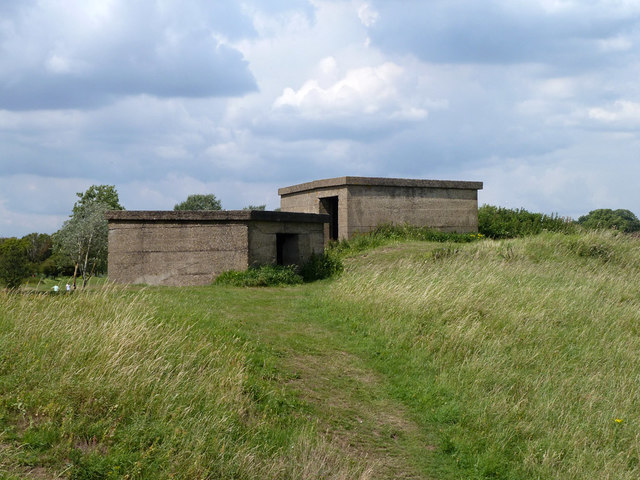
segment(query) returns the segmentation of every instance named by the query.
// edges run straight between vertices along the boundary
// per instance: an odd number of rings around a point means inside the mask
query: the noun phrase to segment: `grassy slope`
[[[347,260],[347,270],[341,279],[298,287],[269,289],[197,288],[103,289],[83,296],[0,296],[0,474],[10,478],[124,478],[269,478],[638,478],[640,471],[637,407],[639,399],[640,242],[604,234],[580,236],[546,235],[508,242],[484,241],[466,245],[405,243],[359,254]]]
[[[392,390],[419,415],[419,424],[438,426],[440,452],[455,459],[460,478],[636,478],[640,477],[637,405],[640,399],[638,379],[640,372],[640,241],[602,234],[578,236],[545,235],[512,242],[480,242],[458,251],[451,246],[425,254],[421,246],[407,246],[401,251],[393,249],[354,261],[349,273],[331,288],[342,313],[354,312],[350,322],[353,332],[380,340],[380,369],[388,374]]]

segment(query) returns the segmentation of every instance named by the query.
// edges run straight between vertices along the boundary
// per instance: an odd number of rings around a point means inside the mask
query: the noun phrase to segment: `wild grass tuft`
[[[350,240],[342,240],[330,244],[329,248],[329,252],[334,255],[342,256],[360,252],[386,245],[409,241],[416,241],[446,243],[468,243],[481,239],[484,235],[476,233],[461,233],[443,232],[424,227],[419,227],[407,224],[401,225],[392,225],[387,224],[380,225],[370,232],[354,235]]]
[[[346,326],[364,342],[376,345],[375,361],[390,377],[397,396],[412,407],[426,425],[438,425],[440,454],[450,459],[454,478],[604,478],[631,479],[640,478],[640,419],[636,413],[640,398],[637,380],[640,376],[640,240],[605,232],[590,232],[583,235],[545,234],[512,241],[485,241],[459,247],[455,250],[425,249],[417,244],[404,245],[404,256],[392,251],[376,251],[348,263],[348,272],[332,286],[330,296],[338,307],[335,314],[347,320]]]
[[[313,254],[309,260],[300,269],[300,274],[303,278],[305,282],[309,282],[334,277],[343,272],[344,268],[342,261],[336,253],[331,251],[329,251],[319,255]]]
[[[0,295],[0,476],[18,477],[36,468],[53,478],[64,476],[74,479],[115,478],[367,478],[367,466],[352,461],[318,437],[307,424],[267,413],[263,406],[265,399],[252,393],[254,382],[247,360],[252,351],[241,339],[225,331],[208,335],[179,321],[172,325],[159,323],[145,293],[132,294],[112,286],[70,295]]]

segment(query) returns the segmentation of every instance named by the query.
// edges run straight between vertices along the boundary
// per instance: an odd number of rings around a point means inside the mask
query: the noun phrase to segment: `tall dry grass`
[[[451,457],[464,478],[592,478],[640,479],[640,311],[640,240],[612,233],[593,232],[580,236],[548,234],[513,241],[488,241],[466,245],[431,246],[407,245],[402,250],[377,251],[347,263],[347,273],[333,285],[330,291],[352,323],[352,330],[381,344],[379,356],[398,370],[407,369],[399,395],[411,405],[426,424],[438,425],[441,453]]]
[[[229,335],[207,335],[186,325],[178,327],[156,322],[154,310],[144,293],[132,294],[109,285],[103,289],[69,295],[0,295],[0,473],[17,474],[37,467],[55,475],[76,479],[91,478],[307,478],[369,478],[372,469],[364,463],[348,458],[319,438],[312,425],[292,423],[289,428],[262,408],[249,392],[250,379],[245,365],[249,346]]]

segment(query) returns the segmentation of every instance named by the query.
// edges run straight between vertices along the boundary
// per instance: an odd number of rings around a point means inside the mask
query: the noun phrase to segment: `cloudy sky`
[[[0,0],[0,236],[21,236],[32,231],[54,233],[69,214],[78,193],[93,184],[115,185],[126,209],[169,209],[192,193],[214,193],[229,210],[257,204],[278,207],[277,188],[316,179],[348,175],[484,181],[479,202],[575,217],[597,208],[625,208],[640,213],[640,1],[631,0]]]

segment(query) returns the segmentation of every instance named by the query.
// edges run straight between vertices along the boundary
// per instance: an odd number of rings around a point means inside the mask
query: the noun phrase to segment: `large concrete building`
[[[142,283],[158,285],[202,285],[210,283],[217,275],[228,270],[244,270],[251,266],[270,264],[303,264],[314,254],[321,254],[328,239],[347,239],[356,233],[369,231],[382,224],[409,224],[456,232],[476,232],[478,227],[478,210],[477,191],[483,187],[481,182],[354,177],[340,177],[280,188],[281,212],[255,211],[112,211],[107,213],[109,227],[108,278],[118,283]]]
[[[282,211],[326,214],[330,215],[330,222],[326,227],[325,234],[327,239],[346,239],[359,232],[367,232],[382,224],[408,224],[428,227],[449,232],[476,232],[478,228],[478,202],[477,193],[483,186],[482,182],[452,181],[390,178],[351,177],[346,176],[309,182],[279,189]]]
[[[108,270],[110,280],[120,283],[143,283],[155,285],[202,285],[210,283],[217,275],[228,270],[244,270],[251,266],[266,264],[303,264],[313,253],[322,254],[324,246],[324,225],[330,218],[326,215],[280,212],[254,211],[109,211],[107,215],[109,230]]]

